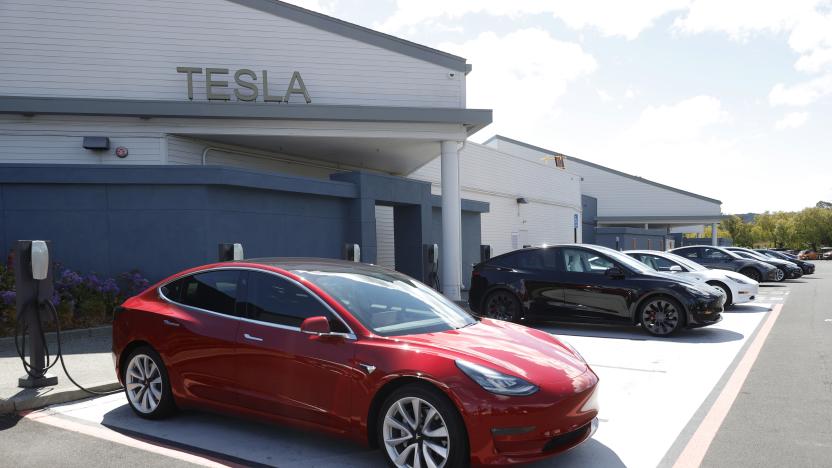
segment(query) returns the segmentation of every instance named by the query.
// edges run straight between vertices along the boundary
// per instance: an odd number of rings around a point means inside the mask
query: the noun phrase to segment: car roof
[[[243,259],[240,263],[256,264],[278,268],[290,271],[323,271],[337,273],[377,273],[381,271],[391,272],[394,271],[384,267],[371,264],[338,259],[309,257],[265,257],[265,258]]]

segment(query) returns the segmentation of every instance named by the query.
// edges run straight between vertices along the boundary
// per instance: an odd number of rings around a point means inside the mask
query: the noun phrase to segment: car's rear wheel
[[[719,282],[716,281],[712,282],[707,283],[717,289],[723,292],[726,298],[724,306],[726,308],[731,305],[733,300],[732,295],[730,290],[727,286]]]
[[[125,392],[131,409],[139,416],[149,419],[160,419],[173,413],[176,409],[171,389],[167,371],[161,358],[157,352],[148,346],[142,346],[135,349],[128,358],[124,371],[123,380],[125,387]]]
[[[685,326],[685,312],[681,305],[675,300],[671,298],[662,296],[647,299],[640,307],[640,321],[643,328],[652,335],[657,336],[670,336]]]
[[[746,268],[741,270],[738,272],[746,276],[755,281],[760,282],[761,280],[761,275],[759,271],[753,268]]]
[[[458,412],[449,399],[433,388],[420,384],[409,384],[394,391],[385,401],[379,413],[378,430],[378,443],[389,466],[398,468],[445,467],[460,467],[467,466],[470,458],[466,432],[463,421]]]
[[[484,311],[485,315],[489,318],[505,321],[514,322],[520,321],[521,313],[521,303],[514,294],[506,290],[498,290],[491,293],[486,297]]]

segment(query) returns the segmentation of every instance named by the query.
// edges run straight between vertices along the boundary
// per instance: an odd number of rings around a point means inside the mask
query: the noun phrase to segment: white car
[[[727,270],[709,269],[699,264],[673,253],[648,250],[633,250],[623,252],[658,271],[677,274],[686,278],[706,283],[722,291],[726,296],[726,306],[748,302],[754,300],[758,293],[759,283],[742,274]]]

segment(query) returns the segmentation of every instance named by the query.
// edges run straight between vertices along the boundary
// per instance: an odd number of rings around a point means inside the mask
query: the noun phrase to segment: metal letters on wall
[[[284,95],[273,95],[270,91],[269,79],[267,70],[262,71],[262,84],[259,88],[257,83],[258,75],[250,69],[239,69],[234,74],[234,80],[238,87],[232,91],[234,96],[238,101],[256,101],[261,95],[264,102],[288,102],[293,94],[301,95],[307,104],[313,102],[299,71],[294,71]],[[210,101],[230,101],[233,94],[222,91],[229,89],[229,81],[221,77],[230,74],[229,68],[213,68],[187,67],[181,66],[176,68],[176,72],[186,74],[187,90],[188,99],[193,100],[193,76],[204,72],[206,97]]]

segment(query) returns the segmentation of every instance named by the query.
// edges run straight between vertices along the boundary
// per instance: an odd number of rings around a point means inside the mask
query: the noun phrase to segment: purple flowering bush
[[[106,323],[111,319],[114,308],[127,298],[140,292],[149,286],[149,281],[136,270],[120,274],[117,278],[103,278],[94,273],[84,275],[55,263],[53,270],[55,291],[51,301],[56,308],[62,329],[81,328],[95,326]],[[15,297],[14,276],[10,261],[0,267],[0,336],[10,335],[14,333],[15,323]]]

